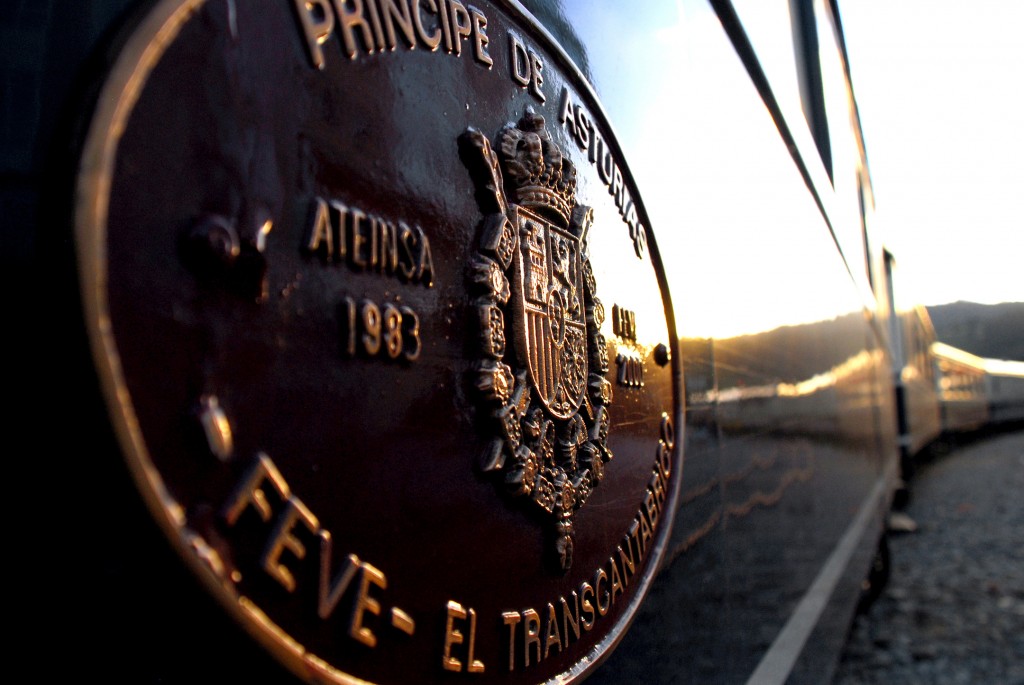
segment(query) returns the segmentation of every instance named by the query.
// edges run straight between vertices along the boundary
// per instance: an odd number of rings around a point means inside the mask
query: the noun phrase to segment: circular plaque
[[[311,681],[396,683],[418,681],[534,682],[574,680],[599,663],[625,630],[659,564],[679,492],[681,391],[675,332],[657,251],[637,189],[598,102],[568,57],[518,6],[453,0],[294,0],[229,2],[163,0],[131,32],[100,94],[79,167],[75,220],[84,311],[110,414],[137,485],[182,558],[235,618],[293,672]]]

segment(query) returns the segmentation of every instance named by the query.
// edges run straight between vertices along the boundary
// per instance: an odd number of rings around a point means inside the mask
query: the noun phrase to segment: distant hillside
[[[1007,303],[987,305],[961,301],[927,308],[936,330],[937,337],[940,341],[983,357],[1020,361],[1024,361],[1024,303]]]

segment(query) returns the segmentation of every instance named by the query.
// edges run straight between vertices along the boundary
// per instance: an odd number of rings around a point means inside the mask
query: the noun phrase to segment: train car
[[[940,342],[932,342],[931,355],[937,376],[936,394],[941,410],[943,431],[949,434],[963,433],[1001,424],[1013,424],[1024,418],[1024,363],[1020,362],[982,358],[968,352]]]
[[[931,346],[931,355],[937,371],[937,391],[943,431],[949,433],[966,432],[986,425],[990,418],[989,408],[988,379],[984,360],[976,355],[940,342],[934,342]]]
[[[989,405],[988,409],[989,423],[995,425],[1002,425],[1018,423],[1024,420],[1024,362],[988,359],[984,362],[986,373],[986,391]]]
[[[902,291],[898,283],[895,258],[886,250],[883,255],[889,290],[888,297],[890,310],[895,313],[890,319],[890,334],[893,368],[893,384],[895,389],[901,460],[901,471],[904,481],[910,481],[914,470],[915,458],[942,433],[942,425],[937,390],[937,371],[931,347],[936,340],[935,330],[926,308],[918,304],[901,302],[898,296]]]
[[[14,543],[33,563],[17,567],[30,607],[16,618],[32,668],[55,678],[100,673],[113,681],[330,683],[827,682],[880,549],[899,462],[891,292],[837,1],[678,0],[629,4],[540,0],[35,0],[4,4],[3,259],[8,293],[30,292],[12,305],[20,428],[35,438],[9,472],[28,500]]]

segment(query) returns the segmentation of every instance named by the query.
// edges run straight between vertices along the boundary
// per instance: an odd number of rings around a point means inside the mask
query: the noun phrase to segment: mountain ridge
[[[981,357],[1024,362],[1024,302],[1007,302],[991,305],[965,301],[958,301],[952,303],[926,307],[935,328],[937,340]]]

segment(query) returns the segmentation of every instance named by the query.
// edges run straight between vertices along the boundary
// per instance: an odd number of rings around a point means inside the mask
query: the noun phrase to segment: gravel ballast
[[[940,444],[929,451],[927,461],[920,466],[911,486],[911,499],[905,510],[917,529],[909,533],[906,519],[889,536],[892,563],[890,583],[866,613],[857,617],[832,684],[837,685],[884,683],[888,685],[932,683],[974,683],[1024,685],[1024,429],[979,435],[958,444]]]

